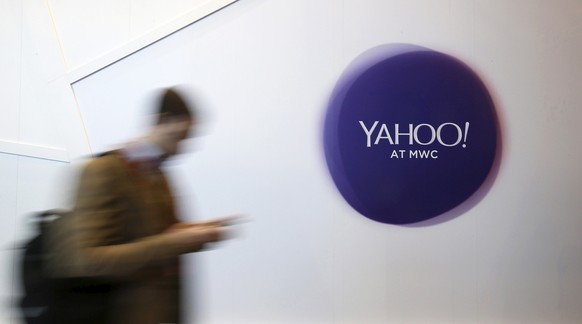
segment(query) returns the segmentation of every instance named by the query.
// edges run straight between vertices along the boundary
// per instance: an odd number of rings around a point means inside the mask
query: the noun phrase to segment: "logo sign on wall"
[[[324,127],[324,149],[328,168],[337,187],[344,198],[356,211],[375,221],[391,224],[409,224],[428,220],[443,214],[463,204],[483,185],[490,173],[497,157],[498,125],[494,104],[483,82],[469,67],[457,59],[445,54],[414,45],[393,44],[376,48],[362,54],[344,72],[336,86],[329,102]]]

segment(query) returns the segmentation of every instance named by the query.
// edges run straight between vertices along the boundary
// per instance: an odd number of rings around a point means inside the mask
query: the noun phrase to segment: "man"
[[[180,323],[180,275],[179,258],[181,254],[200,251],[206,244],[223,240],[227,220],[194,224],[179,221],[176,215],[171,192],[159,164],[178,152],[179,143],[186,138],[197,118],[175,90],[165,91],[160,101],[157,119],[146,136],[120,149],[92,159],[85,167],[81,175],[73,212],[62,220],[54,230],[50,240],[54,254],[50,264],[52,274],[60,278],[79,278],[81,289],[67,281],[68,287],[57,301],[56,323],[121,323],[125,324],[158,323]],[[71,300],[75,300],[80,307],[70,307]],[[93,297],[94,301],[82,301]]]

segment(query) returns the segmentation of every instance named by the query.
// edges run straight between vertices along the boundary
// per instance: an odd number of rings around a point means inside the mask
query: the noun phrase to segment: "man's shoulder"
[[[119,152],[115,151],[111,151],[106,153],[95,156],[88,160],[85,164],[84,168],[86,173],[93,174],[99,174],[110,173],[116,170],[121,169],[125,167],[125,162],[123,158]]]

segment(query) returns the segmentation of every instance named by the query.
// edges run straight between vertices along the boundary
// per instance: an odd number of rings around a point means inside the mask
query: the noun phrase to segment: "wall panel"
[[[13,49],[0,54],[10,76],[0,81],[12,94],[20,90],[9,79],[22,78],[27,100],[10,95],[3,99],[8,106],[17,104],[22,110],[2,110],[9,122],[1,120],[0,136],[14,139],[20,130],[24,140],[66,149],[69,161],[90,151],[99,152],[129,140],[146,130],[154,89],[180,84],[203,111],[198,136],[183,145],[190,153],[167,165],[185,220],[203,219],[239,212],[249,215],[253,221],[241,226],[239,237],[208,252],[188,257],[188,318],[204,323],[571,323],[582,317],[582,239],[580,154],[577,141],[580,137],[582,65],[576,63],[582,55],[582,6],[576,1],[384,1],[281,1],[243,0],[150,45],[95,73],[91,61],[111,49],[130,45],[132,37],[185,11],[194,2],[180,1],[167,6],[151,1],[98,2],[86,7],[69,1],[49,0],[57,33],[50,36],[37,30],[48,26],[49,15],[35,23],[11,17],[3,38]],[[337,192],[327,172],[322,150],[321,130],[326,103],[337,78],[354,57],[375,45],[408,42],[452,54],[467,63],[481,76],[493,94],[502,125],[503,153],[499,173],[486,197],[460,217],[434,226],[410,227],[384,225],[370,221],[353,211]],[[0,154],[0,171],[8,180],[0,185],[0,210],[7,212],[6,225],[17,226],[26,212],[53,205],[52,185],[65,163]],[[35,59],[36,45],[52,58]],[[14,2],[5,6],[16,16],[22,9]],[[24,36],[15,36],[22,28],[37,28]],[[66,65],[57,65],[58,53],[64,54]],[[23,60],[22,69],[5,62]],[[55,50],[55,39],[62,41],[62,52]],[[13,126],[19,115],[24,116],[19,128]],[[61,126],[44,128],[50,122]],[[0,276],[10,273],[6,266]],[[54,37],[49,45],[42,41]]]

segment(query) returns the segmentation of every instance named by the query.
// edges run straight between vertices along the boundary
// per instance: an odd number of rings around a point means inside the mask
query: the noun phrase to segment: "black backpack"
[[[63,210],[50,210],[33,215],[33,220],[37,228],[36,235],[24,245],[20,266],[21,282],[24,294],[18,305],[26,324],[65,324],[80,323],[87,324],[91,323],[98,324],[108,323],[115,290],[119,288],[119,284],[93,278],[78,278],[56,279],[48,275],[45,270],[46,260],[50,257],[50,253],[44,245],[49,227],[59,225],[59,221],[64,217],[70,217],[70,212]]]

